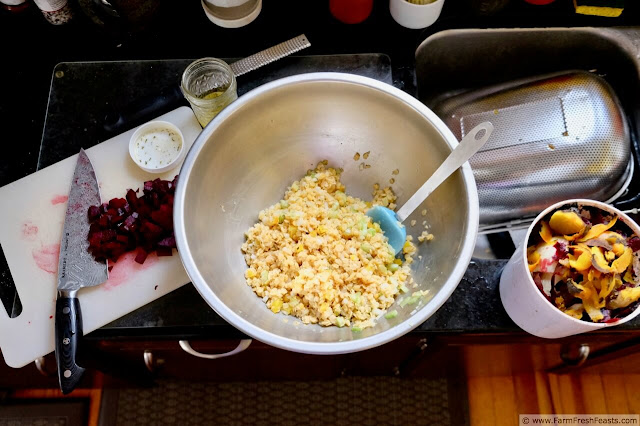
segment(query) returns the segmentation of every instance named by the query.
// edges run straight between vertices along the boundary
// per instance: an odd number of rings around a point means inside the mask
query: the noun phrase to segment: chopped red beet
[[[151,217],[154,222],[157,223],[166,229],[173,229],[172,206],[167,205],[165,204],[160,206],[160,208],[156,211],[152,212]]]
[[[140,264],[143,264],[146,259],[148,255],[148,254],[144,249],[140,248],[138,248],[137,253],[135,259],[136,262]]]
[[[171,236],[164,239],[159,242],[158,243],[159,246],[164,247],[171,248],[175,248],[176,246],[176,244],[175,237]]]
[[[97,206],[90,206],[88,210],[88,217],[90,221],[92,221],[96,219],[100,214],[100,208]]]
[[[139,190],[127,190],[125,198],[115,198],[99,206],[93,206],[88,209],[88,216],[90,223],[90,229],[88,237],[90,251],[96,259],[107,259],[114,262],[124,253],[137,249],[135,261],[143,264],[149,253],[156,251],[159,256],[170,256],[176,245],[173,229],[173,209],[174,193],[177,180],[177,175],[173,181],[165,181],[158,179],[144,183],[142,196],[138,197]]]
[[[115,198],[109,201],[109,207],[113,209],[117,209],[122,208],[127,204],[127,201],[123,198]]]
[[[158,257],[159,256],[171,256],[172,254],[172,249],[167,247],[159,247],[156,249]]]
[[[640,238],[636,237],[634,237],[627,241],[629,246],[634,252],[640,250]]]

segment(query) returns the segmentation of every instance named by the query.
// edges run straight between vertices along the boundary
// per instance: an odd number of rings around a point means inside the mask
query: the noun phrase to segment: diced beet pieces
[[[165,229],[172,229],[173,227],[172,207],[165,204],[162,204],[158,210],[152,212],[151,217],[154,222],[161,226]]]
[[[109,217],[106,215],[104,215],[100,217],[97,223],[99,223],[97,224],[103,228],[104,228],[108,227],[109,223]]]
[[[138,198],[135,192],[131,189],[130,188],[127,192],[126,197],[127,200],[130,205],[135,209],[138,203]]]
[[[131,189],[127,190],[125,198],[115,198],[99,206],[93,206],[89,208],[87,213],[90,224],[88,239],[89,243],[89,250],[96,259],[107,259],[114,263],[123,254],[137,248],[135,261],[143,264],[149,253],[156,251],[159,256],[170,256],[176,245],[173,229],[173,211],[174,193],[178,175],[171,181],[166,181],[159,179],[145,182],[143,188],[143,195],[138,197],[139,189],[135,191]]]
[[[172,249],[167,247],[157,247],[156,251],[158,256],[172,256]]]
[[[99,217],[100,213],[100,208],[97,206],[90,206],[88,210],[88,215],[89,221],[92,221]]]
[[[143,264],[146,259],[148,255],[148,254],[144,249],[140,248],[138,248],[137,253],[135,259],[136,262],[140,264]]]
[[[164,239],[158,242],[158,246],[162,247],[175,248],[176,246],[176,244],[175,237],[171,236],[171,237],[164,238]]]
[[[141,227],[141,232],[148,235],[152,238],[155,236],[160,235],[164,229],[150,221],[144,221]]]
[[[112,209],[119,209],[123,207],[127,203],[126,199],[122,198],[115,198],[109,201],[109,207]]]
[[[631,248],[633,252],[640,250],[640,238],[634,236],[630,239],[628,240],[628,244],[630,248]]]
[[[127,217],[126,218],[123,223],[123,227],[125,230],[130,232],[133,231],[133,227],[136,222],[136,218],[132,215]]]

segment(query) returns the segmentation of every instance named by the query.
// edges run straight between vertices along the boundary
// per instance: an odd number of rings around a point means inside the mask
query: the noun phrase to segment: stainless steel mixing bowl
[[[410,291],[429,290],[429,294],[420,304],[401,307],[397,301],[390,309],[399,311],[394,319],[379,318],[376,326],[356,333],[347,327],[342,328],[303,324],[295,317],[272,313],[245,282],[244,273],[246,266],[240,249],[246,231],[257,221],[258,212],[281,199],[287,187],[322,160],[327,159],[330,165],[344,169],[343,178],[348,193],[370,201],[373,183],[387,184],[394,177],[399,206],[422,185],[458,142],[452,133],[434,113],[414,98],[387,84],[365,77],[336,73],[311,73],[281,79],[262,86],[244,95],[225,109],[203,130],[188,154],[180,172],[174,207],[174,220],[178,249],[186,270],[200,294],[219,315],[246,334],[273,346],[304,353],[329,354],[352,352],[377,346],[405,334],[429,318],[449,297],[461,279],[469,263],[476,240],[479,210],[477,193],[471,168],[466,164],[435,191],[407,222],[408,232],[416,238],[424,229],[422,222],[427,220],[435,240],[419,245],[419,258],[412,264],[412,274],[419,287]],[[354,160],[354,154],[368,152],[368,159]],[[413,218],[418,222],[414,227],[408,225]],[[362,170],[362,162],[372,167]],[[421,214],[422,209],[428,210],[425,218]],[[391,175],[396,168],[400,174]]]

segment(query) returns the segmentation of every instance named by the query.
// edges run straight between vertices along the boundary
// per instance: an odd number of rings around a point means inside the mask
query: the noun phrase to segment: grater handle
[[[237,77],[292,54],[308,47],[311,45],[306,36],[303,34],[267,49],[235,62],[230,65],[231,68],[236,77]]]
[[[399,221],[402,222],[417,209],[432,192],[451,175],[474,155],[487,141],[493,130],[493,125],[489,122],[483,122],[471,130],[468,134],[464,136],[460,142],[433,174],[403,206],[398,210],[397,215]]]

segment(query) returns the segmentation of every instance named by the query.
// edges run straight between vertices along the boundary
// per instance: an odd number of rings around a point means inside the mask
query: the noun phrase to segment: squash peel
[[[575,211],[562,211],[558,210],[552,215],[549,221],[549,225],[551,229],[559,234],[566,235],[571,235],[582,232],[585,229],[586,225],[580,216]]]
[[[583,237],[578,240],[579,242],[583,242],[591,239],[596,238],[615,225],[617,221],[617,217],[615,217],[607,224],[598,224],[591,227]]]

